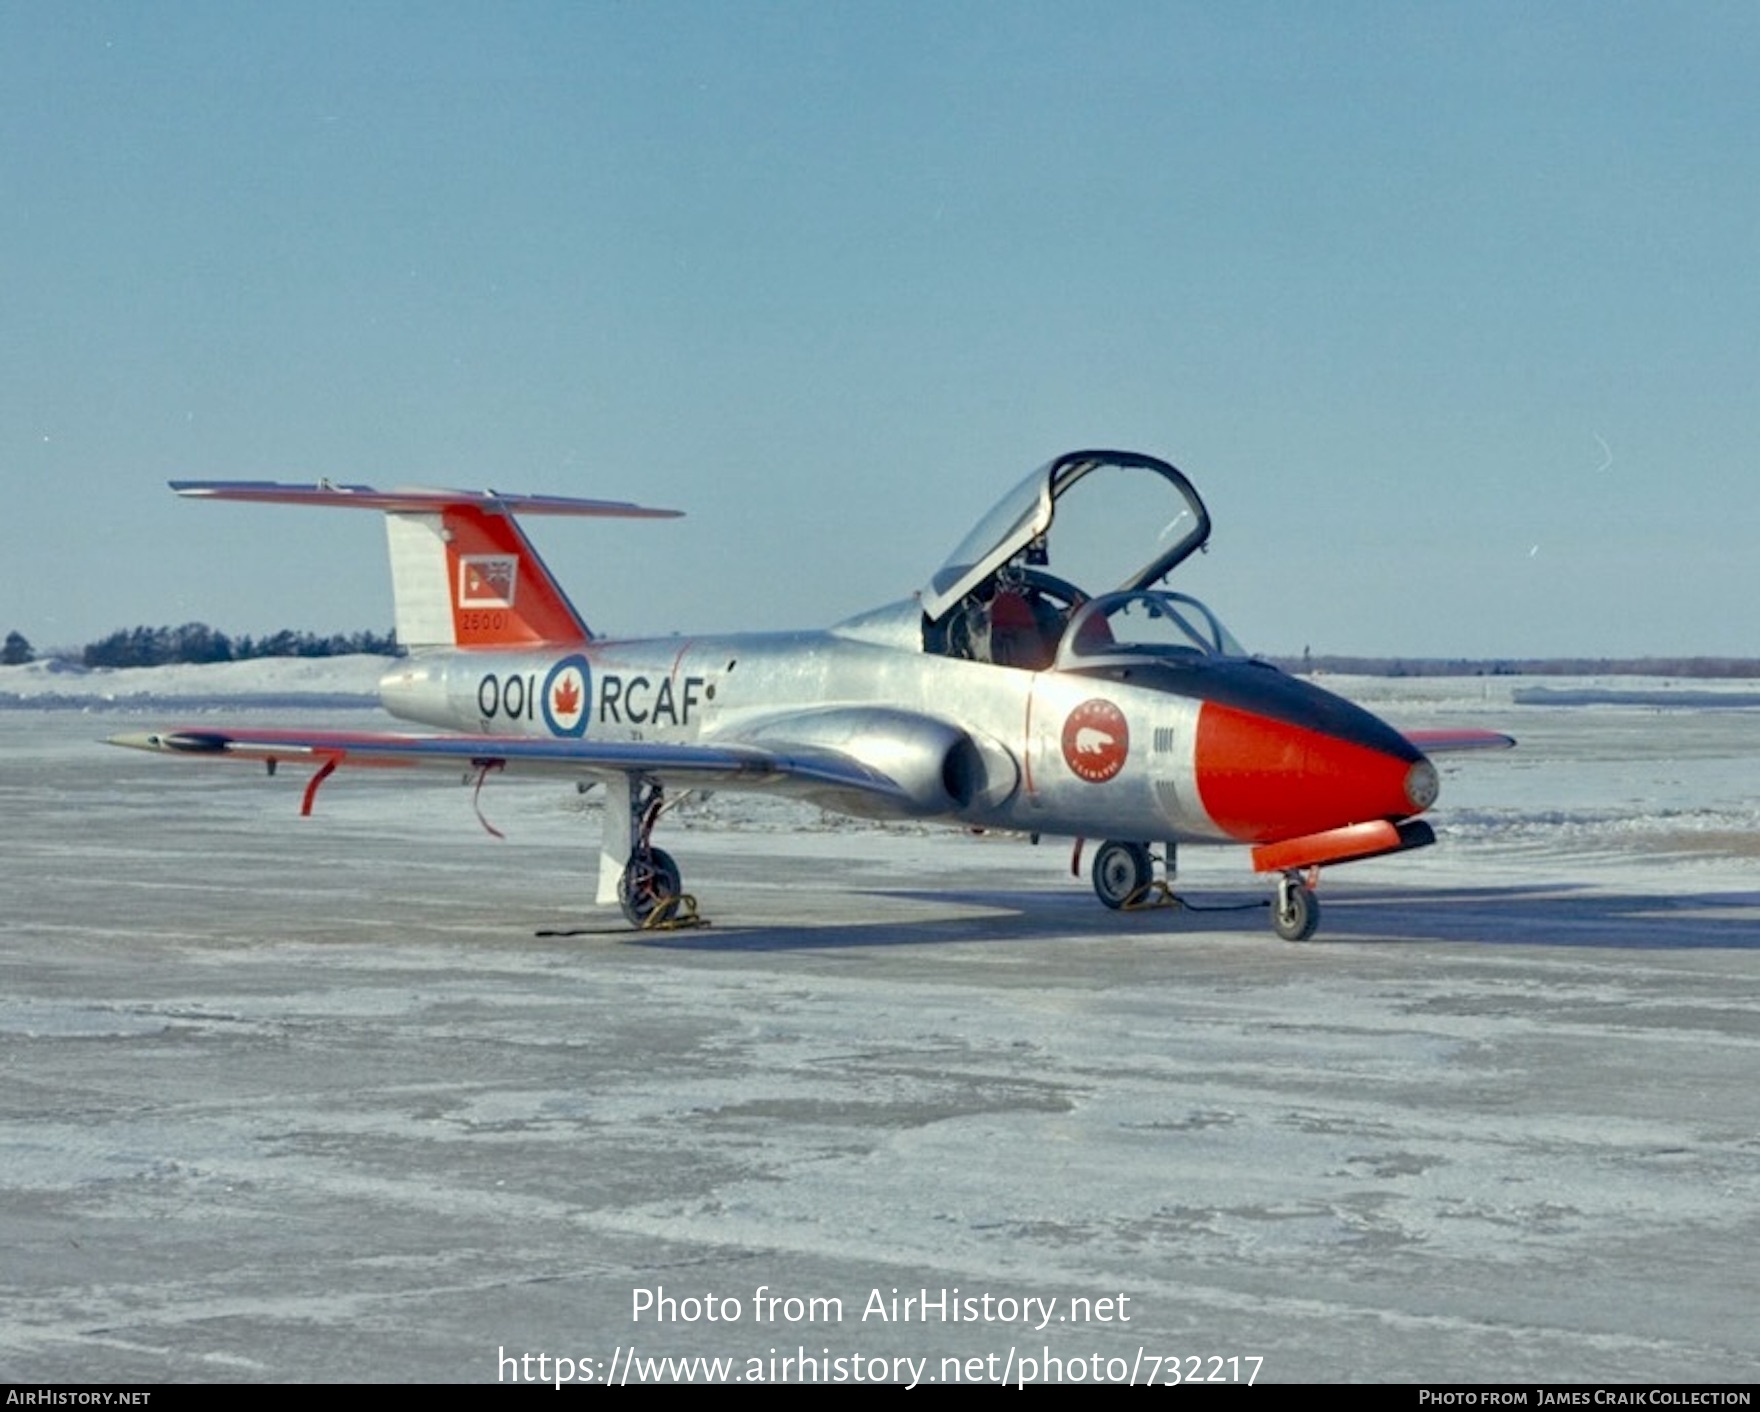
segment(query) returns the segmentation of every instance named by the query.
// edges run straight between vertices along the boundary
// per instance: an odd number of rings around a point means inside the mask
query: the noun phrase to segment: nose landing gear
[[[1097,898],[1111,910],[1130,911],[1179,906],[1196,911],[1234,911],[1236,906],[1208,907],[1196,905],[1172,892],[1175,850],[1172,843],[1167,844],[1167,880],[1156,878],[1154,858],[1146,844],[1109,839],[1095,851],[1090,875]],[[1319,871],[1317,867],[1304,870],[1286,869],[1280,872],[1270,910],[1273,929],[1284,940],[1295,942],[1308,940],[1319,926],[1320,906],[1315,890]],[[1078,839],[1071,869],[1079,874],[1082,841]]]
[[[1272,906],[1272,922],[1276,935],[1287,941],[1298,942],[1310,939],[1319,924],[1320,905],[1310,880],[1294,869],[1280,873]]]

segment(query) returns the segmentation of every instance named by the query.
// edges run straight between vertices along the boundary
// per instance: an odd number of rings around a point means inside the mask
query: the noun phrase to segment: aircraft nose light
[[[1414,813],[1420,813],[1433,806],[1439,794],[1439,775],[1433,764],[1426,758],[1421,758],[1407,770],[1405,782],[1405,793]]]

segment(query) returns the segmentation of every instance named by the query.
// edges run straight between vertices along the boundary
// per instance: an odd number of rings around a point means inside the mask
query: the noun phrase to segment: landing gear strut
[[[1280,875],[1272,905],[1272,924],[1277,935],[1287,941],[1297,942],[1309,939],[1317,928],[1320,915],[1320,905],[1310,882],[1297,871],[1289,870]]]
[[[705,924],[697,915],[694,899],[683,893],[680,869],[671,855],[651,843],[654,827],[665,805],[661,782],[642,775],[629,779],[624,792],[628,810],[627,855],[616,878],[615,897],[626,919],[636,928],[648,930]],[[612,837],[612,815],[608,812],[606,822],[608,847]],[[615,792],[607,801],[608,811],[615,807]]]

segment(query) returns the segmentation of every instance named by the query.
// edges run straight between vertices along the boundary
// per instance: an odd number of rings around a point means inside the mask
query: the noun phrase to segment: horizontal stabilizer
[[[681,511],[643,507],[631,503],[566,497],[418,487],[381,490],[366,485],[341,485],[327,481],[307,484],[260,481],[174,481],[169,484],[176,493],[190,498],[378,510],[392,512],[433,512],[460,505],[473,506],[489,512],[619,518],[676,518]]]
[[[412,487],[386,489],[321,481],[312,484],[259,481],[173,481],[170,486],[181,496],[198,499],[375,510],[385,513],[398,642],[412,652],[431,647],[499,649],[579,646],[591,640],[591,631],[516,522],[516,514],[632,519],[675,518],[682,512],[613,501],[481,491]]]

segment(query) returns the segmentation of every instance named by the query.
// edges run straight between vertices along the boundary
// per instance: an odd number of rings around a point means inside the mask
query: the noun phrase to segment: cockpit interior
[[[1188,479],[1168,463],[1137,453],[1086,450],[1056,458],[1027,477],[985,516],[942,565],[921,595],[925,650],[943,655],[1030,671],[1091,668],[1121,658],[1241,657],[1247,655],[1210,610],[1193,597],[1150,588],[1206,542],[1211,528],[1208,513]]]

